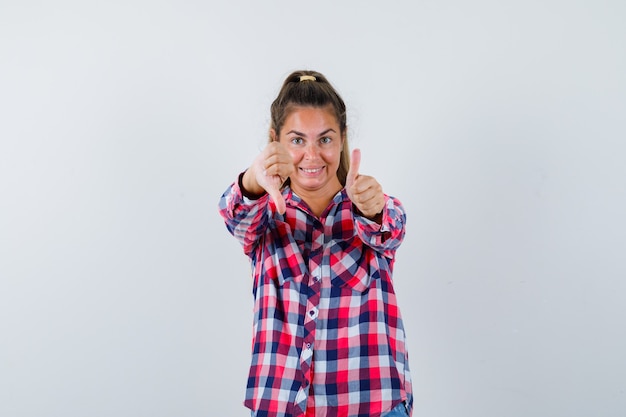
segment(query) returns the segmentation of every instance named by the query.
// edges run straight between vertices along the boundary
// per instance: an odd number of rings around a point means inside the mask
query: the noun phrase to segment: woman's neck
[[[336,195],[343,187],[338,181],[330,184],[322,190],[310,190],[295,188],[292,187],[293,192],[299,196],[309,207],[317,217],[321,216]]]

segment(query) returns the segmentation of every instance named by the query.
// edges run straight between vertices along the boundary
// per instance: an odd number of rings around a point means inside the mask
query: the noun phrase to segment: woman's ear
[[[277,141],[278,141],[278,138],[275,129],[271,128],[269,132],[270,138],[272,142]]]

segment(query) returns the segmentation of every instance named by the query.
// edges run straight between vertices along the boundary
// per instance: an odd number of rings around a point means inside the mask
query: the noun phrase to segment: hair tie
[[[316,81],[316,77],[311,75],[301,75],[299,79],[300,82],[305,81]]]

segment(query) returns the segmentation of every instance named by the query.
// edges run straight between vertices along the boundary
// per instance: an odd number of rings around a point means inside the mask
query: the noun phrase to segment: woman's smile
[[[315,176],[323,170],[323,167],[315,168],[305,168],[301,167],[300,170],[304,172],[307,175]]]

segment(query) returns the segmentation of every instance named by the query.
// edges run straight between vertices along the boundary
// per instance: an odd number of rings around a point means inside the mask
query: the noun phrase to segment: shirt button
[[[306,345],[307,349],[310,349],[311,347],[311,343],[307,343]]]

